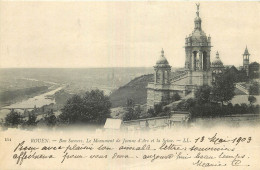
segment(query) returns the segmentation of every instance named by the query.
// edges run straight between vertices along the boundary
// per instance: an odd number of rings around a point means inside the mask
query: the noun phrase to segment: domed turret
[[[224,70],[225,67],[224,67],[223,63],[220,58],[219,55],[218,50],[216,53],[216,57],[212,63],[211,65],[212,73],[212,82],[215,83],[216,81],[216,77],[219,75],[223,74]]]
[[[155,79],[155,84],[170,84],[170,79],[171,67],[168,62],[164,55],[164,50],[162,49],[160,58],[157,61],[155,66],[154,67],[155,72],[154,77],[155,75],[154,81]]]
[[[163,67],[168,67],[169,66],[170,67],[168,62],[164,55],[164,50],[162,49],[160,58],[157,60],[156,65],[156,66]]]
[[[215,60],[212,62],[212,67],[216,68],[220,68],[224,67],[223,64],[223,63],[220,58],[219,55],[218,51],[217,51]]]

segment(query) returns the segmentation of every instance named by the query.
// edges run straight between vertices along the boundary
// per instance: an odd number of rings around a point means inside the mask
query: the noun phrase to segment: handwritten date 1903
[[[233,143],[237,145],[240,143],[246,142],[244,143],[250,143],[252,141],[252,137],[241,137],[231,138],[231,139],[228,137],[224,138],[222,137],[218,137],[218,135],[216,132],[215,135],[212,137],[206,138],[205,136],[199,137],[195,139],[195,143],[201,142],[205,142],[205,140],[209,142],[211,142],[215,144],[215,145],[223,143]]]

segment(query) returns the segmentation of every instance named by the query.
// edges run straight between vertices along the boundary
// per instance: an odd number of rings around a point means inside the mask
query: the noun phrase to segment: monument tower
[[[185,70],[175,75],[171,76],[171,67],[168,62],[162,49],[161,55],[154,67],[154,81],[148,83],[147,88],[147,110],[154,107],[157,104],[161,103],[168,104],[176,93],[182,97],[183,97],[189,94],[194,95],[199,86],[208,85],[212,86],[212,74],[210,58],[211,44],[211,38],[206,36],[202,29],[201,25],[202,21],[199,15],[199,4],[196,4],[197,8],[196,17],[194,21],[195,26],[193,31],[191,35],[185,39],[185,47],[186,57],[185,66]]]
[[[190,81],[189,79],[189,84],[198,85],[200,86],[205,85],[211,85],[212,77],[210,73],[210,65],[211,65],[210,61],[211,41],[211,36],[207,37],[205,33],[202,29],[202,24],[201,26],[202,21],[199,14],[199,10],[200,4],[196,4],[197,6],[196,18],[194,20],[194,29],[192,33],[185,39],[185,51],[186,55],[185,62],[185,67],[186,69],[189,73]]]
[[[155,72],[154,76],[155,74],[154,80],[156,81],[153,83],[157,84],[164,85],[170,84],[170,79],[171,67],[168,62],[164,55],[164,50],[162,49],[160,58],[159,59],[156,63],[156,65],[154,67]]]

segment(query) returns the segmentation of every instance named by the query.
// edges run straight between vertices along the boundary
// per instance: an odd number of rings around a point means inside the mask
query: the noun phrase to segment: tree
[[[176,109],[180,111],[188,111],[193,107],[196,105],[196,100],[192,98],[190,98],[186,100],[183,100],[177,104],[177,105]]]
[[[5,126],[14,127],[16,127],[17,129],[18,125],[19,125],[24,122],[23,121],[23,120],[21,115],[17,112],[13,110],[11,110],[11,112],[6,115],[5,120]]]
[[[154,110],[155,114],[153,115],[154,117],[159,115],[159,114],[163,112],[163,103],[159,103],[159,104],[154,105]]]
[[[156,114],[153,108],[149,108],[151,109],[148,109],[147,113],[153,117],[157,116],[156,115]]]
[[[232,74],[225,74],[217,79],[216,78],[216,82],[213,86],[212,92],[213,96],[212,95],[214,101],[221,102],[223,106],[223,102],[227,102],[231,100],[234,96],[235,95],[234,90],[235,89],[234,82],[234,76],[233,78]]]
[[[250,102],[250,106],[251,105],[256,102],[256,98],[253,96],[248,96],[248,101]]]
[[[202,86],[196,91],[195,96],[198,103],[198,104],[202,104],[209,103],[210,101],[210,96],[211,90],[212,90],[210,86],[205,85],[203,86]]]
[[[135,110],[136,114],[138,114],[140,116],[142,112],[142,110],[139,104],[136,108],[135,106]]]
[[[28,116],[28,120],[26,121],[26,125],[33,126],[34,126],[38,123],[36,121],[37,117],[35,113],[33,112],[35,111],[33,111],[29,113]]]
[[[249,94],[252,95],[259,95],[259,89],[260,87],[258,82],[253,82],[253,83],[249,88]]]
[[[260,67],[259,63],[255,62],[251,63],[249,65],[249,78],[252,79],[259,78],[259,65]]]
[[[59,117],[61,121],[66,122],[69,124],[72,124],[80,120],[82,116],[84,108],[83,104],[83,100],[79,95],[75,95],[73,96],[67,100],[67,102],[62,109],[62,112]]]
[[[126,103],[127,107],[133,107],[134,105],[134,100],[132,99],[127,98],[127,102]]]
[[[126,121],[138,119],[141,113],[141,109],[140,106],[138,106],[134,108],[134,101],[131,99],[127,99],[127,111],[124,115],[123,120]]]
[[[124,121],[134,120],[139,118],[139,116],[136,111],[132,108],[127,108],[127,112],[125,114],[123,118]]]
[[[169,116],[171,112],[169,111],[171,111],[169,107],[165,107],[164,106],[162,115],[159,116]]]
[[[53,110],[49,111],[48,110],[47,114],[45,114],[44,118],[44,122],[45,122],[47,126],[51,127],[55,125],[56,125],[57,119],[54,113],[53,114]]]
[[[59,118],[61,120],[68,123],[68,124],[83,123],[85,123],[104,124],[107,118],[110,117],[110,113],[111,103],[108,96],[104,95],[103,91],[97,90],[93,90],[89,92],[86,92],[84,96],[82,97],[78,95],[75,95],[71,98],[70,98],[62,109],[62,112]]]
[[[172,96],[171,100],[172,102],[177,101],[181,99],[180,95],[177,93],[176,93]]]

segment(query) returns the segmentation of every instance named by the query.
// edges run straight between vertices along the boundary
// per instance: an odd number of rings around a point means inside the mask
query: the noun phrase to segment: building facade
[[[185,40],[185,51],[186,55],[185,60],[185,69],[183,73],[175,77],[171,77],[171,67],[168,62],[162,49],[161,54],[159,59],[154,67],[154,82],[148,83],[147,90],[147,109],[153,108],[155,104],[158,104],[162,102],[169,103],[169,101],[174,94],[177,93],[182,97],[183,97],[190,93],[194,94],[194,93],[199,86],[207,85],[212,86],[212,75],[210,57],[211,47],[211,37],[206,35],[202,29],[201,25],[202,21],[199,15],[199,4],[197,4],[197,8],[196,17],[194,21],[194,29],[192,33]]]

